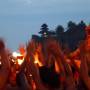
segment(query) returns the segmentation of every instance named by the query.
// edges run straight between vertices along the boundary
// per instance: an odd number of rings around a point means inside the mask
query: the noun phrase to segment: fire
[[[14,51],[12,55],[15,57],[20,56],[22,54],[15,52]]]
[[[18,51],[19,49],[20,54],[24,56],[25,56],[26,52],[25,47],[24,45],[20,45]]]
[[[78,67],[79,68],[80,68],[81,62],[80,60],[75,60],[75,62]]]
[[[57,62],[55,60],[55,68],[56,72],[60,73],[59,67]]]
[[[21,65],[23,63],[24,59],[23,55],[19,54],[21,53],[13,52],[12,56],[13,54],[13,58],[14,56],[17,60],[19,65]]]
[[[34,56],[35,61],[34,62],[34,63],[39,65],[40,67],[43,66],[39,59],[37,52]]]
[[[13,57],[15,57],[16,58],[19,65],[21,65],[22,64],[24,60],[24,57],[21,53],[15,52],[12,53]],[[43,66],[39,59],[38,53],[35,53],[34,58],[35,62],[34,60],[34,63],[39,65],[40,67]]]

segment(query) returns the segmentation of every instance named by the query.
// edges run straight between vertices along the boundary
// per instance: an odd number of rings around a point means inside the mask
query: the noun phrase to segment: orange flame
[[[16,60],[20,66],[22,64],[24,60],[24,56],[19,53],[15,52],[13,52],[12,56],[13,54],[13,58],[14,57],[18,60]]]
[[[79,60],[75,60],[75,62],[78,68],[80,68],[81,61]]]
[[[57,62],[55,60],[55,68],[56,72],[60,73],[60,70]]]
[[[39,67],[43,66],[43,65],[40,61],[38,57],[38,55],[39,54],[35,53],[34,58],[35,59],[34,63],[39,65]]]
[[[24,45],[20,45],[19,47],[19,51],[21,55],[25,56],[26,50],[25,51],[25,46]]]

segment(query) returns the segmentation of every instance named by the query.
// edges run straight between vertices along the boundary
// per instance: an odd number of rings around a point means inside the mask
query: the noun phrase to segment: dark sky
[[[47,23],[48,24],[50,29],[54,29],[56,26],[60,24],[65,26],[65,28],[67,23],[70,19],[71,20],[77,23],[83,20],[88,24],[90,21],[90,0],[0,0],[0,37],[3,37],[5,40],[9,48],[13,49],[11,50],[16,50],[18,48],[19,44],[26,43],[31,36],[33,34],[37,34],[39,32],[40,28],[40,27],[43,23]]]

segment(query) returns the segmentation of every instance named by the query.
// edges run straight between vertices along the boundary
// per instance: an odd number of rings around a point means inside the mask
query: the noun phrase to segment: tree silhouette
[[[83,20],[78,24],[78,26],[79,28],[83,30],[85,30],[86,25]]]
[[[56,27],[56,32],[57,36],[61,35],[64,31],[64,30],[63,26],[59,25]]]
[[[65,38],[64,33],[64,27],[62,25],[58,25],[55,30],[56,34],[56,38],[59,42],[62,48],[65,48],[63,47],[64,45],[65,40],[64,36]]]
[[[78,28],[81,38],[81,40],[86,38],[86,31],[85,33],[86,23],[85,25],[84,21],[82,21],[78,24]]]
[[[55,30],[56,32],[57,41],[58,39],[60,43],[63,43],[63,39],[64,29],[62,25],[58,25]]]
[[[48,29],[48,25],[44,23],[44,24],[41,25],[41,29],[39,30],[42,30],[38,33],[41,34],[42,37],[47,37],[49,28]]]
[[[62,43],[62,48],[63,48],[65,44],[69,46],[69,47],[73,52],[77,47],[78,45],[81,40],[85,39],[86,35],[86,30],[85,32],[86,25],[82,20],[80,23],[76,24],[75,22],[71,21],[70,20],[67,24],[67,29],[68,30],[64,31],[64,27],[62,25],[58,25],[55,30],[49,30],[48,25],[45,23],[41,25],[40,32],[38,33],[42,36],[34,35],[32,35],[32,38],[36,40],[37,42],[41,42],[41,43],[45,44],[46,39],[50,38],[51,37],[59,41],[60,43],[61,45]]]
[[[75,23],[71,21],[69,21],[67,27],[68,25],[68,31],[73,33],[73,30],[74,32],[77,28],[77,27],[76,23]]]
[[[78,45],[81,40],[85,39],[85,28],[86,26],[84,22],[82,21],[78,24],[75,23],[71,21],[69,21],[67,27],[68,25],[68,28],[66,32],[66,41],[71,49],[71,50],[75,50],[76,49]]]

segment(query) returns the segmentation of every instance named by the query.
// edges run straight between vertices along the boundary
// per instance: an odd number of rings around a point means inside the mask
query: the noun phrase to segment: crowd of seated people
[[[19,68],[18,73],[17,71],[17,67],[11,61],[9,57],[10,54],[9,53],[6,48],[4,41],[1,38],[0,41],[0,90],[90,90],[90,76],[89,78],[90,72],[90,48],[87,44],[87,41],[85,40],[81,41],[79,45],[77,50],[74,52],[70,52],[70,51],[67,45],[66,46],[63,51],[59,42],[51,38],[50,38],[45,41],[44,46],[40,43],[36,43],[34,40],[30,40],[26,45],[26,54],[24,60],[24,61]],[[38,57],[39,63],[35,63],[35,55],[39,56]],[[15,79],[10,78],[13,76],[14,78]],[[14,83],[13,81],[14,80]]]

